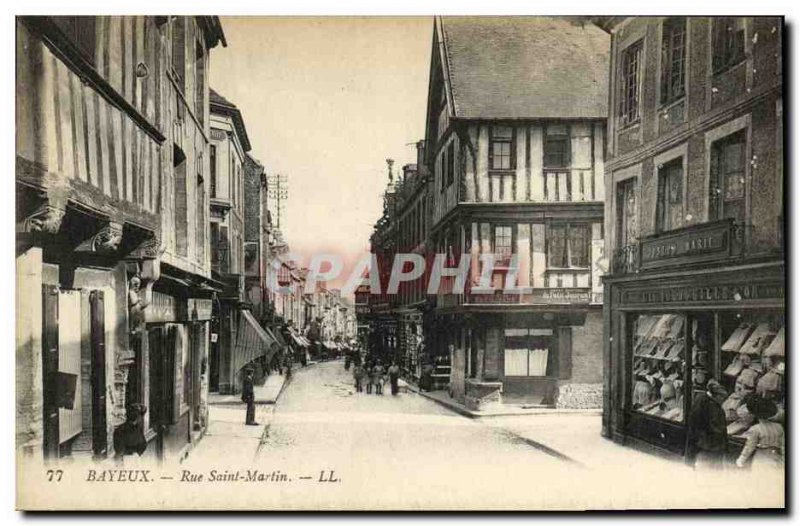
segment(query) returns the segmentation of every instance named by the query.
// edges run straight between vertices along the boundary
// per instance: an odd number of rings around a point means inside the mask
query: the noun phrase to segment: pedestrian
[[[345,356],[345,362],[344,367],[347,372],[350,368],[351,362],[351,353],[348,351]]]
[[[727,397],[727,392],[716,380],[711,379],[706,383],[704,391],[696,390],[688,420],[687,433],[687,462],[696,469],[723,469],[724,461],[727,444],[727,425],[724,411],[721,404]]]
[[[355,380],[355,386],[356,392],[363,392],[363,383],[364,369],[359,365],[355,365],[353,372],[354,382]]]
[[[241,400],[247,404],[246,413],[246,425],[259,425],[255,420],[255,409],[254,388],[253,373],[252,369],[248,367],[245,371],[245,377],[243,383]]]
[[[777,414],[778,409],[775,403],[756,394],[747,399],[747,409],[758,418],[758,423],[750,428],[746,433],[747,439],[739,457],[736,462],[736,466],[740,468],[746,467],[751,458],[750,467],[752,471],[769,472],[782,472],[784,466],[785,446],[785,436],[783,426],[779,423],[769,420]]]
[[[373,362],[369,362],[369,364],[364,368],[363,377],[362,375],[363,380],[366,384],[366,391],[368,395],[372,393],[374,383],[373,382],[372,370],[374,367]]]
[[[397,395],[399,389],[398,384],[399,378],[401,371],[400,367],[394,361],[388,370],[389,381],[390,379],[391,393],[393,395]]]
[[[432,375],[435,369],[433,365],[429,361],[423,365],[421,372],[420,383],[420,388],[425,391],[431,391],[433,386],[433,380]]]
[[[373,373],[372,378],[375,388],[375,394],[382,395],[383,393],[382,388],[385,381],[384,374],[385,376],[385,370],[380,361],[378,361],[373,369]]]
[[[292,374],[293,357],[291,352],[287,352],[285,356],[284,369],[285,367],[286,375],[286,379],[290,379]]]

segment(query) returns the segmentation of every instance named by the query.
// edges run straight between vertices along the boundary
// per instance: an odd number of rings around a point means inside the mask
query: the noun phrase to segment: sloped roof
[[[445,76],[449,82],[455,117],[467,119],[582,118],[605,118],[607,114],[607,100],[610,35],[584,19],[533,17],[442,17],[441,26],[445,64]]]
[[[248,153],[251,149],[251,146],[242,115],[237,106],[228,100],[213,89],[209,87],[209,104],[211,113],[222,115],[227,115],[232,118],[236,132],[239,137],[243,150]]]

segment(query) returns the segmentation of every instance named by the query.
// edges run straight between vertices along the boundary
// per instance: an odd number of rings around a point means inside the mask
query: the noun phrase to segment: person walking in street
[[[293,357],[291,352],[287,352],[285,356],[284,367],[286,374],[286,379],[288,380],[291,378],[292,374]]]
[[[372,394],[373,386],[374,385],[372,371],[374,367],[373,363],[369,361],[369,364],[364,369],[362,380],[366,385],[366,390],[367,394]]]
[[[353,370],[353,374],[355,385],[356,392],[363,392],[364,369],[360,365],[356,365]]]
[[[241,400],[247,404],[246,413],[246,425],[259,425],[255,420],[255,409],[254,386],[253,373],[252,369],[248,367],[245,371],[245,377],[243,383]]]
[[[693,399],[688,421],[687,436],[687,462],[696,469],[723,469],[727,443],[727,425],[724,411],[721,405],[727,396],[725,389],[715,380],[711,379],[706,384],[704,391],[696,391]]]
[[[399,389],[398,384],[401,371],[399,366],[394,361],[388,370],[389,381],[390,379],[391,393],[393,395],[397,395]]]
[[[378,361],[373,369],[372,381],[375,387],[375,394],[382,395],[383,393],[382,388],[385,380],[384,376],[385,374],[385,370],[380,361]]]

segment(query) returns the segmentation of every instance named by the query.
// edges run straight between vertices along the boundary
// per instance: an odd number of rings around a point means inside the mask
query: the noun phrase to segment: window
[[[504,376],[519,376],[538,377],[555,376],[557,354],[553,348],[553,329],[505,329],[504,372]]]
[[[180,150],[176,149],[174,155],[174,166],[175,170],[174,185],[175,189],[174,194],[174,216],[176,248],[177,254],[181,256],[188,256],[188,217],[187,172],[185,155]]]
[[[172,68],[180,91],[185,93],[186,60],[185,55],[186,53],[185,46],[186,21],[184,17],[177,17],[173,20],[172,29]]]
[[[544,146],[544,168],[562,168],[570,166],[570,142],[569,127],[565,125],[547,125]]]
[[[560,224],[550,224],[546,238],[547,246],[548,268],[588,268],[591,237],[590,226],[586,224],[573,224],[564,223]]]
[[[660,103],[665,104],[676,100],[684,96],[685,72],[686,28],[686,18],[668,18],[663,24],[662,34]]]
[[[640,116],[640,75],[642,54],[643,46],[641,40],[627,47],[622,53],[621,60],[619,107],[619,117],[622,125],[631,124],[638,121]]]
[[[511,170],[515,168],[514,157],[513,139],[514,137],[513,128],[506,126],[492,126],[490,134],[489,164],[490,170]]]
[[[631,407],[635,411],[672,421],[681,422],[684,418],[684,388],[685,354],[686,344],[685,316],[677,314],[663,314],[661,315],[637,315],[632,317],[630,341],[633,347],[632,381],[633,385]]]
[[[447,152],[447,187],[454,183],[455,176],[455,142],[451,141],[448,147]]]
[[[713,72],[716,74],[736,65],[743,61],[745,57],[744,43],[745,39],[744,18],[740,17],[718,17],[713,19]]]
[[[51,19],[69,40],[73,43],[80,53],[82,57],[94,66],[95,62],[96,28],[95,30],[96,17],[90,16],[56,16]]]
[[[512,226],[495,226],[494,230],[493,249],[496,265],[501,266],[509,264],[513,253],[513,231]]]
[[[201,124],[204,122],[205,100],[205,53],[202,41],[198,40],[195,43],[195,115],[197,119]]]
[[[217,198],[217,149],[215,145],[210,145],[209,153],[210,159],[210,198]]]
[[[656,232],[664,232],[680,228],[683,222],[683,171],[682,158],[678,158],[660,167],[658,173],[658,190],[656,220]]]
[[[616,203],[617,205],[617,247],[624,247],[632,244],[638,239],[637,221],[636,178],[629,178],[619,183],[617,189]]]
[[[745,165],[746,143],[745,129],[712,144],[710,166],[710,195],[709,220],[728,218],[732,218],[743,223],[746,218],[746,203]]]

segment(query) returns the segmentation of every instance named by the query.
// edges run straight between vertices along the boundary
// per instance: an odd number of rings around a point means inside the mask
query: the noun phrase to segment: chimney
[[[425,140],[421,140],[416,143],[417,153],[417,173],[421,175],[426,172],[425,167]]]

